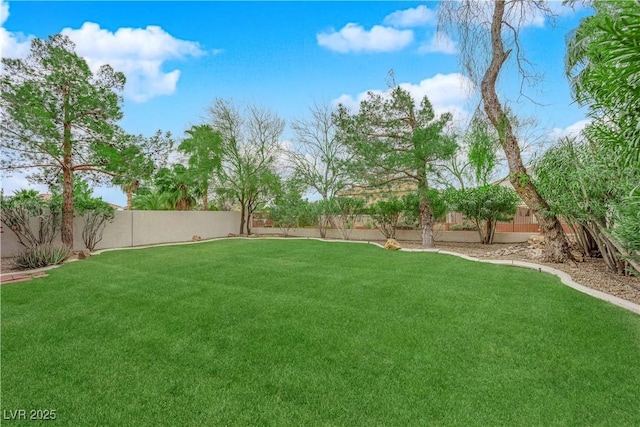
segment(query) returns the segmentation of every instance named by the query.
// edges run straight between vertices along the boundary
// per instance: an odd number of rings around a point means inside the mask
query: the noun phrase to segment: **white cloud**
[[[419,53],[433,53],[454,54],[458,53],[457,43],[453,40],[445,33],[440,32],[436,32],[433,36],[429,41],[423,43],[419,48]]]
[[[144,28],[120,28],[114,32],[101,28],[97,23],[85,22],[80,29],[64,28],[61,33],[68,36],[76,45],[76,52],[83,57],[94,71],[102,65],[107,64],[111,65],[115,70],[123,72],[127,78],[127,83],[125,87],[125,96],[136,102],[144,102],[153,97],[161,95],[170,95],[175,91],[181,70],[163,71],[162,67],[166,61],[200,56],[206,54],[197,42],[181,40],[174,37],[157,26],[148,26]]]
[[[388,15],[384,19],[384,24],[399,27],[415,27],[429,24],[434,25],[437,23],[437,15],[435,11],[426,7],[425,5],[420,5],[416,7],[404,10],[396,11]]]
[[[472,94],[469,88],[473,87],[473,83],[467,78],[459,73],[454,73],[450,74],[437,74],[430,78],[422,80],[418,84],[406,83],[401,83],[400,86],[409,92],[416,102],[420,102],[424,96],[428,97],[432,104],[436,113],[441,114],[445,112],[452,112],[455,122],[466,122],[471,116],[469,112],[465,109],[465,105]],[[375,90],[365,91],[354,97],[345,93],[331,102],[335,105],[341,104],[352,111],[357,111],[359,107],[360,102],[366,98],[369,92],[377,94],[383,94],[389,91]]]
[[[0,56],[4,58],[22,58],[26,57],[30,49],[30,43],[33,38],[32,36],[26,36],[21,33],[13,33],[8,31],[3,27],[9,16],[9,6],[7,2],[0,0]]]
[[[553,128],[550,133],[549,136],[550,141],[553,143],[557,142],[558,139],[565,137],[579,137],[581,132],[585,127],[591,123],[591,119],[584,119],[576,122],[564,128]]]
[[[399,30],[392,28],[378,25],[374,26],[368,31],[358,24],[350,23],[337,32],[334,30],[317,34],[317,40],[319,45],[340,53],[357,52],[383,52],[396,51],[402,49],[412,42],[414,37],[413,31],[409,30]]]

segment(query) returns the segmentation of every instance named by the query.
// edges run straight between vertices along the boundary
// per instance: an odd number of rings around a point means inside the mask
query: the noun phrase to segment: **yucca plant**
[[[15,258],[14,264],[17,269],[33,269],[46,267],[52,265],[57,265],[62,263],[70,256],[72,251],[70,247],[63,245],[42,244],[34,247],[25,249],[22,253]]]

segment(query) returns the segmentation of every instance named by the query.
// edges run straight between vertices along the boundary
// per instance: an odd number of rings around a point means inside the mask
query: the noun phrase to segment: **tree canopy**
[[[369,92],[366,98],[362,101],[358,112],[352,113],[343,105],[339,106],[336,115],[340,138],[348,148],[351,156],[351,168],[361,185],[375,187],[394,185],[398,187],[410,185],[420,194],[420,216],[422,228],[422,244],[426,247],[434,246],[432,226],[434,220],[428,193],[430,187],[429,174],[435,166],[437,160],[451,157],[454,153],[457,145],[454,137],[447,133],[446,129],[451,120],[451,114],[447,113],[437,116],[430,101],[426,96],[417,104],[409,92],[398,86],[384,94]]]
[[[56,182],[59,175],[63,176],[62,243],[73,246],[73,180],[76,173],[108,173],[107,165],[115,158],[114,154],[118,149],[113,138],[117,122],[122,116],[120,94],[125,84],[124,74],[115,71],[108,65],[104,65],[94,74],[84,60],[75,53],[75,45],[67,36],[57,34],[46,40],[36,39],[32,40],[30,53],[26,59],[2,59],[3,70],[0,82],[0,126],[3,136],[0,143],[3,151],[2,166],[4,171],[21,170],[30,171],[29,179],[49,185]]]
[[[211,124],[214,130],[220,134],[222,142],[220,149],[221,166],[218,173],[217,191],[220,196],[228,198],[239,205],[241,212],[240,234],[250,234],[251,230],[250,219],[255,210],[273,197],[280,182],[276,169],[280,145],[279,139],[284,130],[285,122],[274,113],[264,108],[249,106],[241,110],[229,100],[217,99],[209,109]]]

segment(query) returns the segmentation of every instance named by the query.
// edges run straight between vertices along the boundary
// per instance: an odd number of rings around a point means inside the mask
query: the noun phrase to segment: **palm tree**
[[[221,157],[222,137],[219,131],[215,131],[209,124],[194,126],[185,132],[190,136],[179,145],[178,150],[190,156],[188,161],[192,176],[195,183],[194,195],[201,197],[202,210],[207,210],[209,206],[208,196],[209,190],[209,185],[212,175],[221,168]]]
[[[165,196],[167,202],[171,209],[180,210],[192,210],[196,204],[196,200],[194,196],[194,189],[196,185],[192,171],[180,164],[175,164],[171,169],[167,168],[162,168],[155,177],[155,183],[157,190]]]

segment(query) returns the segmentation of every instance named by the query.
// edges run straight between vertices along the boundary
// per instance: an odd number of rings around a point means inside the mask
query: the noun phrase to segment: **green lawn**
[[[47,278],[1,287],[1,370],[3,426],[21,424],[7,419],[14,410],[55,409],[55,425],[186,426],[223,425],[391,425],[511,425],[640,425],[640,317],[561,285],[557,278],[530,270],[470,262],[451,256],[426,253],[387,252],[375,246],[299,240],[227,240],[191,245],[110,252],[52,270]]]

